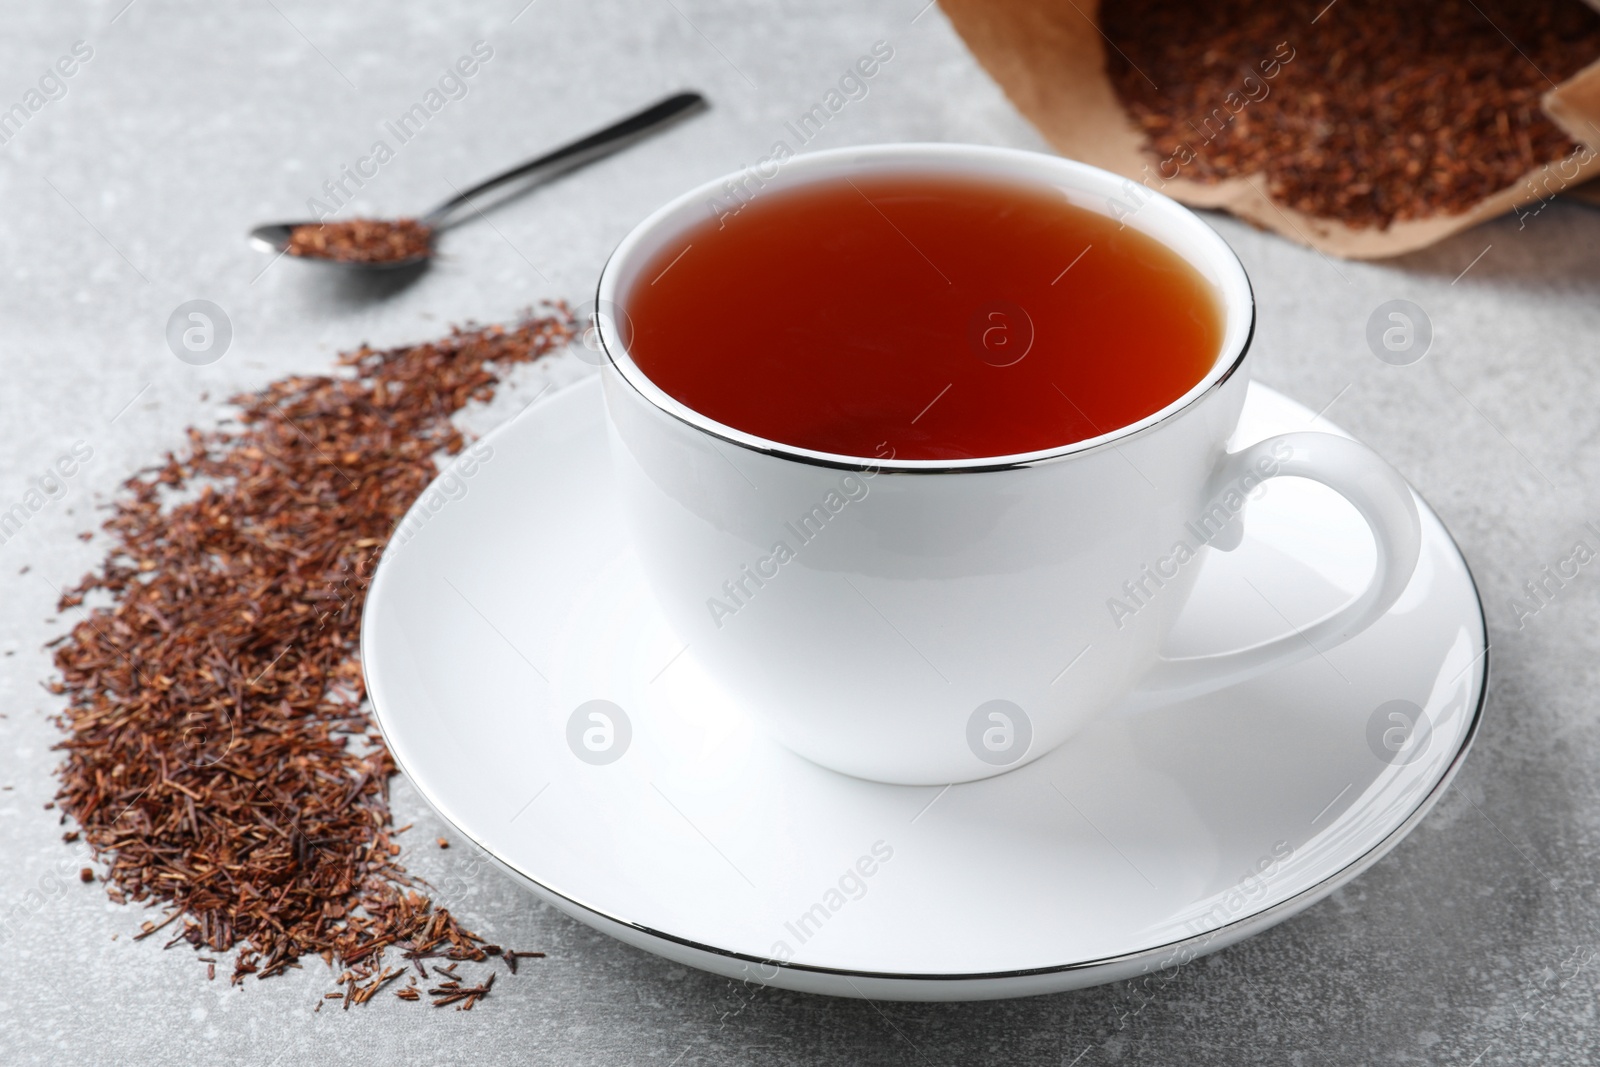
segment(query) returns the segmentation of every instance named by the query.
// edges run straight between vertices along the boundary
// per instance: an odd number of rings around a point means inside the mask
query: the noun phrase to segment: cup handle
[[[1397,472],[1371,449],[1351,439],[1320,432],[1294,432],[1273,437],[1224,456],[1210,480],[1207,500],[1219,500],[1230,488],[1244,493],[1272,477],[1304,477],[1331,487],[1354,505],[1372,530],[1376,545],[1377,566],[1369,586],[1354,600],[1330,614],[1292,633],[1241,649],[1187,658],[1160,657],[1134,693],[1135,704],[1167,703],[1219,690],[1336,647],[1369,627],[1391,608],[1411,580],[1421,550],[1420,520],[1411,488]],[[1243,532],[1236,514],[1231,527],[1209,543],[1228,552],[1238,545]]]

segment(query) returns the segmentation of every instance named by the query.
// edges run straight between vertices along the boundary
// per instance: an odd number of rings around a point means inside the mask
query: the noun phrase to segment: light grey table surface
[[[462,880],[466,849],[407,851],[412,870],[457,889],[444,902],[494,939],[551,953],[469,1015],[380,998],[362,1011],[310,1013],[331,978],[318,961],[272,982],[208,983],[190,952],[130,940],[145,914],[54,873],[79,863],[44,804],[56,790],[46,641],[63,631],[53,592],[99,559],[104,540],[78,541],[120,481],[219,416],[219,399],[290,373],[323,371],[340,348],[428,338],[456,320],[502,320],[543,297],[584,298],[607,251],[646,210],[690,185],[757,159],[879,39],[895,56],[813,146],[924,139],[1041,146],[926,0],[752,6],[697,0],[333,4],[264,0],[232,5],[111,0],[8,5],[0,41],[0,107],[10,106],[80,40],[93,55],[0,149],[0,353],[0,507],[10,507],[61,451],[82,440],[94,455],[0,552],[0,961],[0,1059],[8,1063],[645,1063],[1458,1064],[1595,1062],[1599,952],[1600,740],[1594,717],[1600,582],[1588,568],[1520,627],[1511,599],[1599,522],[1600,213],[1558,202],[1523,223],[1504,219],[1397,262],[1339,263],[1227,219],[1213,220],[1248,265],[1260,304],[1257,377],[1336,419],[1387,455],[1435,506],[1460,542],[1485,594],[1495,667],[1487,721],[1462,775],[1434,813],[1382,863],[1302,916],[1185,968],[1152,999],[1125,984],[1036,999],[963,1005],[873,1004],[740,988],[618,944],[534,902],[497,876]],[[296,262],[269,263],[242,240],[251,224],[294,215],[479,40],[494,56],[362,190],[353,208],[381,214],[421,210],[463,184],[681,86],[705,90],[714,113],[449,234],[443,260],[409,289],[358,287]],[[1401,296],[1424,307],[1436,331],[1431,353],[1411,367],[1382,364],[1363,341],[1369,314]],[[235,328],[231,350],[210,367],[180,363],[163,340],[168,314],[194,297],[220,303]],[[566,357],[520,374],[498,405],[465,418],[482,430],[548,380],[571,382],[592,370]],[[402,781],[395,814],[429,842],[438,824]]]

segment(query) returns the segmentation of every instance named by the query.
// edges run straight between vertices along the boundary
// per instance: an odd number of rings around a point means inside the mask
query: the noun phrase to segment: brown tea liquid
[[[1111,218],[1074,206],[1055,187],[973,177],[879,174],[764,190],[731,215],[708,217],[654,257],[622,299],[631,325],[630,353],[642,371],[666,393],[718,422],[777,442],[856,457],[926,460],[994,457],[1062,446],[1128,425],[1167,406],[1202,380],[1218,358],[1224,327],[1218,297],[1198,272],[1165,246]]]

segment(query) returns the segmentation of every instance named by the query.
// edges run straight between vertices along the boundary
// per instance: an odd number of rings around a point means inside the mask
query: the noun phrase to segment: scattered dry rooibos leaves
[[[429,254],[434,230],[416,219],[404,218],[395,220],[369,219],[353,219],[295,226],[291,231],[286,251],[293,255],[343,262],[377,264],[398,262]]]
[[[419,891],[398,861],[386,788],[395,764],[360,708],[364,692],[357,655],[363,589],[387,536],[437,471],[435,456],[457,452],[465,442],[450,418],[471,401],[492,397],[502,367],[539,358],[570,339],[573,324],[564,306],[515,326],[458,329],[440,341],[382,352],[365,347],[341,357],[347,375],[289,378],[237,399],[237,427],[189,432],[188,450],[131,479],[105,528],[115,542],[100,569],[62,597],[61,606],[89,608],[56,650],[66,754],[57,800],[104,863],[111,897],[169,907],[165,920],[145,923],[142,939],[182,917],[173,940],[214,952],[238,948],[233,978],[276,975],[309,953],[339,968],[344,1006],[363,1003],[406,970],[381,966],[385,951],[395,947],[425,981],[427,959],[482,960],[527,957],[489,945]],[[450,965],[450,981],[430,991],[436,1004],[468,1009],[490,991],[492,976],[477,985],[460,982]]]
[[[1337,218],[1354,227],[1387,227],[1392,221],[1458,213],[1578,147],[1542,112],[1539,96],[1600,56],[1600,15],[1579,0],[1403,0],[1354,0],[1272,3],[1261,0],[1124,0],[1101,5],[1100,25],[1115,47],[1108,51],[1107,68],[1114,87],[1160,159],[1179,161],[1178,174],[1203,183],[1262,173],[1275,201],[1312,215]],[[1292,54],[1273,80],[1263,82],[1261,64],[1281,59]]]

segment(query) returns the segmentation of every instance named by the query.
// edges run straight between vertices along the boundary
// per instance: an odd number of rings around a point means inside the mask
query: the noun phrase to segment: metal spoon
[[[435,235],[447,226],[451,217],[476,196],[518,179],[531,177],[530,185],[546,181],[609,155],[709,106],[705,98],[697,92],[684,92],[669,97],[607,127],[490,178],[456,194],[417,219]],[[291,232],[299,225],[320,225],[315,220],[304,222],[282,222],[258,226],[249,234],[252,245],[262,251],[274,254],[287,253]],[[347,261],[305,256],[296,257],[339,267],[387,270],[416,266],[433,255],[431,246],[427,254],[380,262]]]

